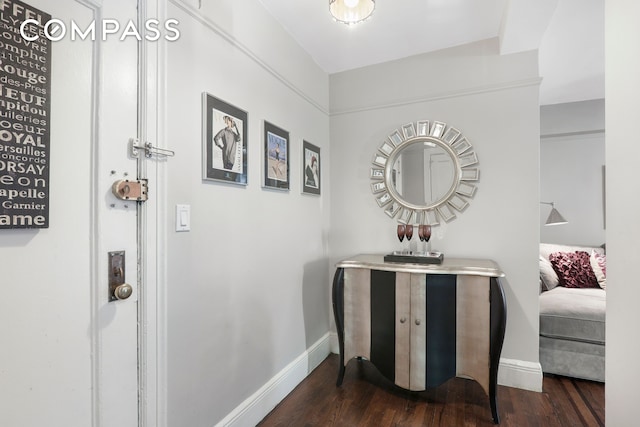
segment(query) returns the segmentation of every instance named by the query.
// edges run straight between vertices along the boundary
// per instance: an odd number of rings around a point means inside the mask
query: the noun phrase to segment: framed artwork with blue
[[[264,125],[264,179],[263,184],[265,188],[281,190],[290,190],[289,147],[289,132],[266,121],[265,120]]]

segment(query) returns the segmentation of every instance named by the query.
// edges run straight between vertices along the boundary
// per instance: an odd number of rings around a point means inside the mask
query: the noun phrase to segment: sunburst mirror
[[[448,222],[456,218],[456,214],[465,211],[476,191],[476,183],[479,179],[478,158],[467,138],[456,128],[447,126],[445,122],[423,120],[409,123],[392,132],[379,148],[374,157],[371,172],[371,189],[378,204],[388,216],[403,224],[428,224],[434,226],[439,225],[441,221]]]

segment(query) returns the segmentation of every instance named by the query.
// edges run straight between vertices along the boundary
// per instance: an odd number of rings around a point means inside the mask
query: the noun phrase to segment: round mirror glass
[[[371,188],[377,203],[387,215],[403,224],[422,224],[437,225],[442,221],[448,222],[456,217],[456,212],[463,212],[467,207],[476,190],[475,182],[479,179],[478,159],[471,144],[459,130],[439,121],[422,120],[415,123],[408,123],[393,132],[384,140],[373,158],[371,172]]]
[[[405,146],[399,151],[392,166],[392,184],[397,194],[409,204],[421,206],[435,206],[446,197],[456,183],[455,168],[454,160],[449,152],[439,145],[426,140],[418,141]]]

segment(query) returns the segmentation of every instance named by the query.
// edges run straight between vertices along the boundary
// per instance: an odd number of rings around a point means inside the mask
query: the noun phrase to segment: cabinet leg
[[[339,371],[337,380],[336,385],[337,387],[341,386],[342,383],[344,378],[345,368],[345,367],[342,361],[342,355],[341,358],[341,365]]]
[[[505,333],[507,312],[505,295],[499,278],[491,278],[491,331],[490,354],[490,361],[489,396],[493,419],[495,425],[500,423],[497,407],[497,377],[500,357]]]
[[[338,268],[334,276],[332,291],[333,310],[338,337],[340,356],[340,366],[336,386],[341,386],[344,376],[345,371],[344,348],[344,301],[343,297],[344,291],[344,271],[342,268]]]
[[[497,407],[497,402],[495,390],[491,393],[491,394],[489,398],[490,399],[490,403],[492,414],[494,424],[499,424],[500,420]]]

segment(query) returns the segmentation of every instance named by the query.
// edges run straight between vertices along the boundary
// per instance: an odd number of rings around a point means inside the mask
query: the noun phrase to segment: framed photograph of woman
[[[227,182],[232,184],[247,185],[247,178],[248,164],[247,153],[248,143],[247,138],[248,134],[247,130],[248,122],[246,112],[207,93],[203,93],[203,179]]]
[[[308,142],[303,140],[303,159],[302,163],[303,167],[302,175],[303,179],[302,192],[310,194],[320,195],[321,188],[320,173],[320,148]]]
[[[266,121],[264,123],[264,187],[267,188],[282,190],[289,190],[290,186],[289,159],[289,133],[282,129]]]

